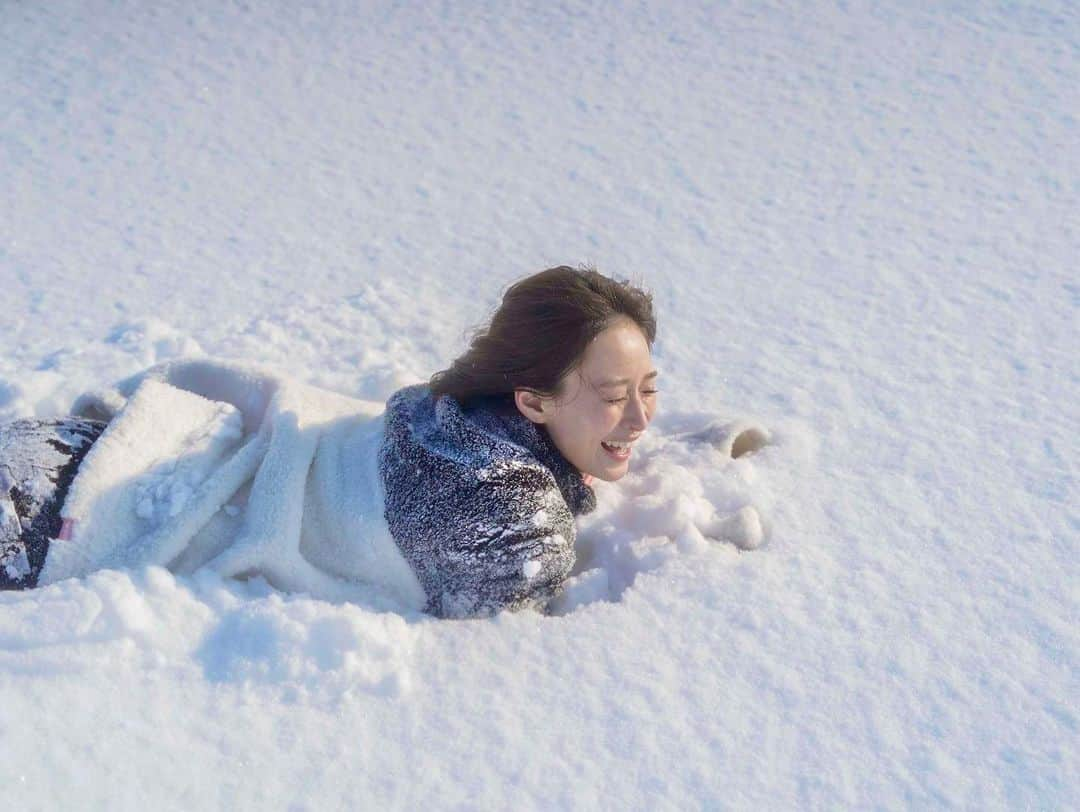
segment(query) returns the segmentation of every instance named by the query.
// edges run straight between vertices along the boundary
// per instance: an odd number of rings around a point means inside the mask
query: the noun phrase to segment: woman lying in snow
[[[633,444],[647,428],[656,410],[657,374],[650,355],[656,327],[649,295],[598,273],[563,266],[535,274],[510,287],[489,326],[475,337],[466,353],[424,385],[401,388],[384,405],[355,400],[249,367],[205,361],[172,362],[146,371],[105,392],[81,397],[74,406],[75,417],[0,424],[0,588],[27,588],[105,568],[158,564],[184,574],[206,566],[230,578],[261,575],[278,588],[343,600],[375,587],[397,607],[419,609],[444,617],[486,616],[504,608],[543,607],[560,590],[574,563],[575,517],[596,507],[591,480],[617,481],[627,473]],[[744,515],[737,530],[747,547],[761,540],[756,515]]]

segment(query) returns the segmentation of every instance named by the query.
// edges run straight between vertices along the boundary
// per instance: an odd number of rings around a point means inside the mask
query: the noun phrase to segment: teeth
[[[606,445],[616,448],[622,448],[620,449],[630,448],[632,444],[631,442],[611,441],[605,441]]]

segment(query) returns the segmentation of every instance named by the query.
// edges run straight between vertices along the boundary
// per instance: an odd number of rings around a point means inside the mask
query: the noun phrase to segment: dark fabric
[[[61,527],[60,513],[68,489],[84,456],[104,429],[106,423],[74,418],[48,420],[22,420],[0,425],[0,589],[23,589],[36,586],[39,574],[44,564],[50,540],[59,534]]]
[[[396,392],[387,403],[384,440],[379,455],[379,469],[385,491],[385,514],[393,537],[420,580],[428,597],[427,611],[441,617],[486,616],[500,610],[543,605],[559,591],[574,562],[575,516],[595,509],[595,496],[577,471],[558,451],[543,428],[532,423],[505,402],[491,400],[465,410],[449,395],[435,400],[425,385],[415,385]]]

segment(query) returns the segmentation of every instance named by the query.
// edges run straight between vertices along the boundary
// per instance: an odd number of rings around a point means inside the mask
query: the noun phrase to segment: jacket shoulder
[[[499,435],[497,427],[466,419],[453,401],[436,403],[425,392],[402,390],[388,400],[387,432],[379,462],[386,492],[385,511],[392,535],[419,578],[428,596],[428,611],[442,617],[486,616],[502,609],[516,609],[543,604],[558,591],[574,562],[574,520],[551,471],[526,449]]]

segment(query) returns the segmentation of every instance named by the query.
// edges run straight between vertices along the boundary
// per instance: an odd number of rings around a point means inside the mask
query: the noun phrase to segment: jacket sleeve
[[[441,617],[487,616],[504,609],[541,608],[560,591],[575,561],[574,545],[575,533],[573,517],[549,475],[534,468],[520,467],[499,472],[482,484],[475,501],[478,507],[474,514],[467,516],[440,552],[438,564],[439,583],[428,587],[429,611]]]

